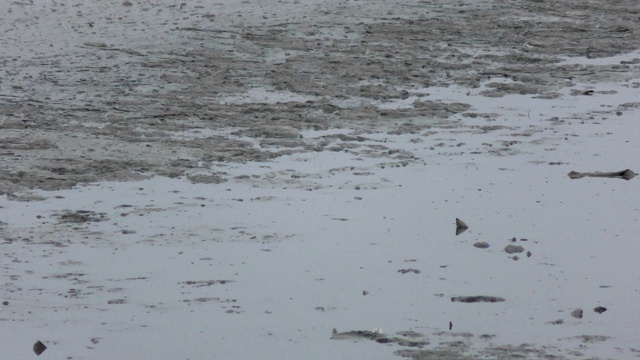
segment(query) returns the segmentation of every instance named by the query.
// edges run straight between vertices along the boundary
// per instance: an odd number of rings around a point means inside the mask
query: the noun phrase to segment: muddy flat
[[[640,141],[640,4],[627,0],[605,5],[595,1],[309,1],[103,1],[96,3],[31,2],[9,1],[0,15],[0,343],[0,358],[123,359],[163,358],[180,359],[496,359],[639,359],[640,303],[638,153]]]

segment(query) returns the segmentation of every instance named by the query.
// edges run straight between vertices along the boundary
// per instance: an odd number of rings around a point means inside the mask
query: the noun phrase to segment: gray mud
[[[395,134],[448,131],[478,131],[462,124],[454,115],[491,118],[491,114],[472,114],[469,104],[441,101],[421,101],[408,108],[387,109],[379,105],[407,98],[424,88],[456,86],[471,89],[487,84],[481,96],[498,98],[507,94],[532,94],[542,98],[555,98],[559,89],[572,86],[576,80],[585,83],[636,76],[640,69],[633,60],[613,65],[568,65],[561,62],[566,55],[594,58],[611,56],[640,48],[638,1],[619,1],[602,6],[600,1],[481,1],[465,2],[411,1],[385,6],[355,2],[302,3],[283,15],[272,14],[260,5],[225,6],[176,5],[170,2],[106,2],[90,7],[50,3],[12,2],[0,16],[2,31],[0,62],[0,194],[35,188],[50,190],[72,187],[79,182],[136,179],[156,174],[171,177],[187,176],[195,182],[219,183],[228,180],[217,164],[263,161],[287,154],[312,151],[344,151],[396,161],[417,161],[411,155],[383,145],[364,142],[358,137],[303,137],[301,131],[346,128],[366,133],[384,131]]]
[[[361,330],[357,331],[340,332],[334,331],[332,340],[353,341],[369,340],[381,344],[394,346],[399,348],[394,352],[398,357],[419,360],[445,360],[449,359],[468,360],[483,358],[496,359],[519,359],[540,358],[569,359],[560,355],[551,355],[556,349],[550,348],[542,348],[527,344],[523,344],[516,346],[500,346],[492,343],[493,335],[487,334],[476,336],[470,333],[458,332],[435,332],[429,336],[411,330],[392,334],[385,334],[374,331]],[[606,337],[600,336],[585,336],[579,338],[584,342],[607,341]],[[484,347],[480,350],[475,348],[478,342]],[[581,355],[575,352],[575,356]]]
[[[606,2],[591,0],[544,1],[512,0],[445,1],[407,0],[401,3],[380,1],[281,1],[289,11],[274,11],[269,4],[248,1],[228,6],[211,2],[177,5],[172,1],[115,1],[93,3],[11,2],[0,15],[0,192],[22,202],[43,200],[27,192],[32,189],[55,190],[106,180],[134,180],[158,176],[187,178],[194,183],[218,184],[235,180],[270,181],[269,177],[250,173],[234,178],[224,169],[232,165],[267,161],[290,154],[318,152],[349,152],[355,156],[378,159],[380,168],[426,162],[410,152],[374,136],[379,133],[411,136],[411,143],[421,143],[425,137],[437,137],[427,145],[437,154],[482,153],[495,157],[518,154],[519,140],[493,138],[477,149],[455,140],[457,133],[485,134],[506,129],[520,139],[540,131],[556,137],[552,125],[562,121],[554,117],[544,129],[531,129],[528,124],[508,126],[492,124],[497,114],[480,113],[463,101],[412,99],[437,88],[461,89],[462,93],[481,89],[477,95],[487,100],[517,93],[541,99],[557,99],[561,91],[582,84],[640,78],[640,58],[611,65],[566,64],[565,57],[604,58],[640,49],[640,2],[634,0]],[[501,346],[490,343],[492,336],[450,332],[427,336],[409,331],[388,335],[373,331],[351,331],[332,335],[334,340],[372,340],[384,346],[397,346],[396,356],[413,359],[557,358],[552,347],[521,345]],[[111,220],[102,213],[83,210],[68,210],[54,214],[57,224],[81,229],[87,224]],[[490,306],[506,301],[495,296],[457,296],[450,299],[462,307]],[[181,281],[183,288],[226,287],[234,281],[225,279]],[[193,304],[211,302],[234,304],[236,300],[222,297],[199,297],[183,301]],[[640,108],[640,103],[626,103],[606,114]],[[524,253],[525,247],[509,245],[503,249],[507,254]],[[420,269],[397,269],[405,278],[421,274]],[[606,341],[604,336],[583,335],[583,343]],[[594,90],[579,88],[570,93],[575,96],[592,96]],[[41,242],[58,247],[67,246],[54,238]],[[127,304],[128,299],[108,299],[109,305]],[[303,176],[292,170],[284,171],[293,180]],[[239,306],[230,305],[227,313],[240,313]],[[490,244],[476,241],[475,247],[486,249]],[[607,309],[599,306],[592,315],[602,314]],[[75,291],[65,296],[76,297],[83,295]]]

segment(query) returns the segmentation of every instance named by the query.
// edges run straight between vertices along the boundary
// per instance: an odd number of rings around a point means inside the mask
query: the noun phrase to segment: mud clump
[[[420,274],[421,271],[417,269],[414,269],[411,268],[407,269],[401,269],[397,270],[398,273],[405,274],[409,273]]]
[[[581,309],[576,309],[571,312],[571,316],[578,319],[582,319],[583,317],[583,310]]]
[[[504,249],[504,251],[508,254],[521,253],[525,251],[524,247],[516,245],[507,245]]]
[[[59,223],[73,223],[78,224],[92,222],[101,222],[109,220],[105,213],[97,213],[93,211],[87,210],[80,210],[74,211],[68,210],[56,215]]]
[[[503,302],[506,300],[504,298],[491,296],[459,296],[457,297],[452,297],[451,300],[452,302],[473,303],[486,302],[490,303]]]
[[[198,174],[194,175],[189,175],[187,176],[190,181],[195,184],[197,183],[214,184],[218,184],[226,182],[228,180],[218,175],[212,174],[208,175],[204,174]]]
[[[607,312],[607,308],[601,306],[597,306],[599,307],[594,308],[594,311],[599,314],[601,314],[605,312],[606,310]]]
[[[395,336],[382,333],[378,328],[372,331],[362,330],[342,332],[338,332],[334,329],[331,339],[336,340],[349,340],[356,341],[364,339],[374,341],[381,344],[396,344],[400,346],[411,347],[416,347],[420,348],[424,346],[429,345],[429,341],[422,334],[411,331],[398,332]]]
[[[197,281],[187,281],[181,282],[181,284],[188,285],[195,287],[208,287],[214,285],[220,284],[224,285],[225,284],[235,282],[232,280],[199,280]]]

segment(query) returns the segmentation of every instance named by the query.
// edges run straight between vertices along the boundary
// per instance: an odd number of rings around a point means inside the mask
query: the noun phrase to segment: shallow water
[[[632,35],[638,25],[626,17],[636,3],[599,9],[598,30],[583,27],[595,18],[594,4],[495,2],[465,4],[404,2],[392,7],[378,2],[280,2],[281,12],[266,11],[271,1],[244,4],[203,2],[197,4],[100,2],[95,4],[12,4],[2,17],[3,30],[0,85],[0,214],[2,294],[0,346],[9,358],[25,357],[38,339],[48,347],[43,356],[88,359],[167,357],[191,359],[268,357],[291,358],[455,358],[538,357],[624,359],[638,357],[638,244],[638,179],[568,178],[568,172],[638,170],[638,47]],[[503,297],[504,302],[464,303],[450,300],[467,296]],[[455,218],[463,219],[470,228],[456,237]],[[507,245],[523,246],[523,253],[505,253]],[[486,250],[472,245],[486,241]],[[565,17],[547,17],[560,11]]]

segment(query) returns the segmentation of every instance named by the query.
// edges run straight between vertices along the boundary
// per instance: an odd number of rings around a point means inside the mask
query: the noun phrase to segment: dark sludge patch
[[[582,172],[572,171],[567,174],[572,179],[578,179],[586,177],[598,177],[613,178],[617,178],[627,180],[632,180],[636,175],[635,171],[628,169],[620,171],[614,172],[588,172],[580,173]]]
[[[411,331],[398,332],[394,335],[389,334],[385,334],[377,330],[372,331],[364,330],[360,330],[343,332],[339,332],[334,329],[331,339],[336,340],[350,340],[354,341],[363,340],[371,340],[381,344],[396,344],[400,346],[420,348],[429,344],[429,342],[424,335]]]
[[[504,302],[505,300],[504,298],[491,296],[459,296],[457,297],[452,297],[451,300],[452,302],[473,303],[487,302],[490,303]]]

